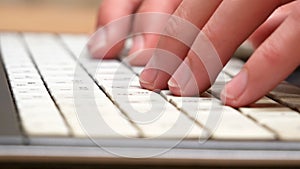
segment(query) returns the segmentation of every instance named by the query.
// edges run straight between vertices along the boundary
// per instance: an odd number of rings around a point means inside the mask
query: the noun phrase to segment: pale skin
[[[187,20],[200,29],[209,39],[215,48],[224,66],[238,47],[246,40],[250,42],[255,50],[254,52],[241,71],[234,79],[225,86],[221,98],[224,104],[235,107],[245,106],[254,102],[263,96],[275,87],[298,67],[300,63],[300,0],[293,1],[291,0],[103,0],[99,10],[98,28],[120,18],[134,13],[157,12],[172,14]],[[134,65],[146,65],[145,69],[140,76],[140,83],[142,87],[151,90],[162,89],[169,88],[174,95],[185,96],[194,95],[192,88],[195,87],[201,92],[205,91],[210,85],[207,75],[203,69],[204,65],[190,48],[169,37],[149,34],[144,34],[135,38],[131,49],[129,55],[138,51],[149,48],[156,48],[166,50],[171,52],[182,59],[182,63],[173,65],[174,71],[170,75],[161,71],[147,68],[154,56],[147,54],[142,54],[129,57],[128,61]],[[110,46],[111,50],[103,56],[99,54],[106,46],[97,47],[95,44],[91,44],[93,49],[91,53],[96,58],[112,58],[117,57],[118,53],[122,50],[124,43],[121,42],[116,45]],[[180,87],[183,82],[179,75],[186,71],[186,66],[181,66],[187,64],[196,80],[197,85],[186,85],[186,87]],[[166,23],[166,28],[175,32],[180,29],[180,25]],[[127,30],[134,29],[136,24],[129,22]],[[143,22],[142,27],[146,27],[156,21]],[[124,31],[124,27],[118,27],[113,31]],[[108,35],[107,41],[114,41]]]

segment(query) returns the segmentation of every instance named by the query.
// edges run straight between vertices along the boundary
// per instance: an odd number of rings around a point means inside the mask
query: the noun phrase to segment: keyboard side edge
[[[0,48],[0,117],[1,115],[0,122],[0,144],[23,144],[25,141],[24,137],[23,137],[20,125],[17,114],[17,112],[13,99],[11,91],[9,86],[8,81],[3,62],[2,56],[1,45]]]

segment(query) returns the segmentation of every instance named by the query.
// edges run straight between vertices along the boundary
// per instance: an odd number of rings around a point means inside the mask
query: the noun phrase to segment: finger
[[[97,26],[99,29],[93,36],[90,40],[88,44],[89,50],[93,57],[98,58],[112,58],[117,56],[124,46],[124,42],[122,38],[128,34],[130,30],[131,26],[131,19],[127,18],[122,19],[122,17],[127,16],[131,14],[138,8],[142,1],[143,0],[130,0],[126,1],[122,0],[103,0],[100,6],[98,16],[98,21]]]
[[[186,96],[193,95],[197,95],[207,89],[213,82],[219,72],[235,51],[251,34],[256,29],[261,25],[276,8],[280,5],[279,1],[269,0],[262,1],[258,0],[249,1],[243,0],[238,1],[234,0],[226,0],[228,1],[223,1],[204,27],[198,38],[194,43],[192,47],[194,51],[190,51],[182,65],[176,71],[169,82],[169,87],[172,93],[176,95],[182,95]],[[184,71],[185,73],[185,77],[193,77],[193,80],[181,78]],[[208,49],[203,48],[205,45]]]
[[[274,88],[279,83],[287,77],[300,63],[299,52],[300,54],[299,42],[300,38],[300,2],[298,6],[270,37],[259,47],[250,59],[245,65],[242,71],[227,85],[222,93],[222,99],[225,104],[237,107],[243,106],[253,102],[261,97]]]
[[[294,6],[296,4],[295,2],[291,2],[291,3],[282,6],[277,9],[276,10],[267,20],[267,21],[260,26],[249,38],[249,40],[251,43],[253,48],[258,48],[261,43],[275,31],[284,20],[285,20],[292,10],[291,10]]]
[[[141,52],[145,49],[150,49],[156,47],[159,39],[159,35],[151,34],[144,31],[149,30],[148,26],[154,26],[159,27],[153,29],[157,29],[165,25],[165,22],[160,23],[159,14],[160,13],[172,14],[176,9],[178,7],[182,0],[163,0],[165,1],[157,0],[145,0],[140,7],[137,12],[138,14],[141,13],[158,13],[152,15],[157,15],[152,17],[154,19],[150,19],[147,15],[138,15],[135,17],[135,21],[134,25],[133,32],[145,32],[145,34],[139,34],[133,38],[133,45],[130,51],[129,50],[129,55],[126,59],[126,63],[127,62],[132,65],[145,65],[149,60],[152,54],[148,51],[149,52]]]
[[[179,66],[186,55],[195,38],[201,29],[212,14],[220,3],[222,0],[205,1],[207,0],[184,0],[177,9],[174,14],[175,17],[170,18],[164,31],[165,35],[160,38],[157,48],[162,49],[154,53],[154,54],[141,75],[140,81],[142,87],[152,90],[158,89],[162,89],[167,87],[167,83],[172,74],[176,71],[177,67]],[[161,65],[162,60],[169,66]],[[167,51],[165,52],[161,52],[162,50]],[[168,56],[165,54],[169,54]]]

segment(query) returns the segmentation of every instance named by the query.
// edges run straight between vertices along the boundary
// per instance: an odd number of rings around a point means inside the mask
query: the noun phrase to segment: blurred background
[[[99,6],[101,0],[0,0],[0,31],[19,31],[42,32],[53,32],[76,33],[91,33],[95,30],[96,24],[98,6]]]

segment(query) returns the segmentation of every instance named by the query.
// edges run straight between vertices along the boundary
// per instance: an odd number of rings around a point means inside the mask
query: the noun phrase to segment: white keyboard
[[[2,56],[20,118],[20,122],[25,134],[29,137],[43,137],[47,136],[85,138],[83,137],[106,138],[115,138],[124,137],[128,138],[185,139],[197,139],[206,138],[216,140],[300,140],[300,89],[285,82],[281,84],[267,96],[250,106],[236,109],[222,105],[218,98],[219,92],[210,90],[199,97],[176,97],[171,95],[169,91],[163,91],[157,93],[142,89],[139,85],[138,76],[142,69],[141,67],[128,67],[117,60],[107,60],[101,61],[91,59],[88,55],[82,54],[83,48],[89,37],[83,35],[22,34],[11,33],[2,33],[0,37]],[[225,77],[217,79],[214,88],[218,88],[224,78],[227,83],[243,67],[243,62],[233,58],[223,70]]]

